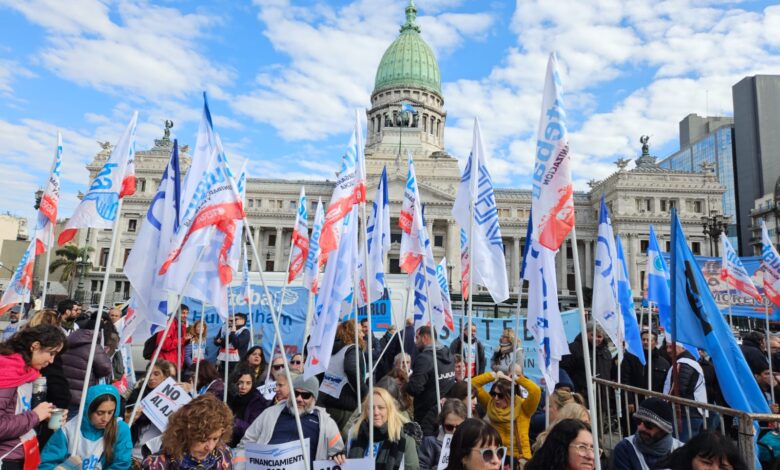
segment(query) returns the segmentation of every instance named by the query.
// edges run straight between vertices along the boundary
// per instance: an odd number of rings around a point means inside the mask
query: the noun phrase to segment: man
[[[367,346],[368,342],[368,336],[371,332],[367,318],[362,318],[359,323],[361,334]],[[372,359],[375,361],[378,359],[382,351],[382,345],[381,340],[379,340],[374,336],[372,339],[372,349],[373,355]],[[366,358],[367,361],[367,355]]]
[[[454,354],[454,375],[456,383],[464,381],[466,378],[466,369],[465,362],[460,354]]]
[[[116,325],[118,321],[122,318],[122,314],[121,309],[117,308],[118,307],[114,307],[109,310],[109,312],[108,317],[113,324]]]
[[[676,360],[668,372],[664,384],[663,393],[704,403],[708,403],[707,393],[704,373],[700,364],[694,359],[693,355],[680,344],[669,342],[667,346],[668,353],[674,358],[676,353]],[[685,442],[698,433],[707,414],[706,411],[696,408],[682,407],[681,417],[678,415],[679,435],[681,441]],[[688,423],[688,414],[690,418],[690,427]]]
[[[779,413],[780,411],[778,404],[772,401],[772,387],[774,387],[775,400],[780,399],[780,388],[775,381],[772,380],[772,375],[767,364],[761,368],[753,369],[752,370],[755,379],[759,387],[771,409],[772,413]]]
[[[768,367],[768,359],[765,350],[765,335],[759,331],[749,331],[742,337],[742,341],[740,348],[745,358],[747,363],[751,370],[761,370],[765,367]]]
[[[657,332],[645,330],[641,332],[641,337],[646,363],[643,369],[643,383],[642,388],[647,388],[649,371],[648,370],[649,361],[647,353],[648,347],[651,349],[652,355],[652,385],[653,391],[660,392],[663,390],[663,386],[670,364],[657,347],[657,343],[658,337]]]
[[[71,299],[66,299],[59,302],[57,306],[57,310],[60,322],[60,327],[66,336],[79,329],[79,327],[76,323],[76,321],[79,317],[81,313],[81,306]]]
[[[440,395],[444,396],[455,383],[453,358],[449,350],[445,347],[437,344],[436,357],[438,372],[438,377],[435,376],[433,357],[433,332],[430,326],[422,326],[417,331],[415,342],[418,352],[412,367],[413,371],[405,388],[405,392],[414,398],[414,417],[425,417],[429,416],[428,410],[436,409],[439,398],[436,393],[436,383],[438,379]],[[435,420],[436,415],[433,413],[433,419],[422,418],[419,423],[424,435],[436,435],[438,431]]]
[[[563,356],[560,365],[560,369],[564,370],[573,381],[576,391],[587,398],[587,382],[585,372],[585,358],[582,345],[582,332],[569,345],[570,354]],[[596,325],[595,336],[594,340],[593,327],[593,319],[587,323],[587,338],[590,345],[591,354],[593,354],[595,348],[596,360],[596,370],[592,371],[593,375],[605,380],[612,380],[612,356],[605,338],[603,330],[600,326]],[[589,357],[588,361],[593,361]]]
[[[636,424],[636,432],[620,441],[613,450],[613,464],[611,468],[618,470],[642,470],[654,468],[665,456],[684,444],[673,437],[672,432],[673,413],[671,404],[658,398],[648,398],[640,403],[638,410],[634,413],[633,417]]]
[[[472,323],[469,335],[467,323],[465,324],[463,334],[452,341],[450,345],[449,349],[452,354],[460,354],[466,362],[466,365],[471,368],[471,377],[484,373],[486,362],[484,347],[481,342],[477,339],[477,327],[475,323]]]
[[[159,359],[167,360],[177,366],[180,371],[184,363],[185,355],[185,351],[187,320],[189,309],[188,305],[182,304],[180,310],[181,324],[177,315],[173,320],[167,335],[163,339],[162,332],[157,334],[157,343],[158,347],[162,344],[160,351]]]
[[[6,341],[21,328],[22,324],[20,321],[20,313],[18,309],[14,308],[9,313],[9,323],[3,331],[1,338],[2,341]]]
[[[247,318],[246,313],[236,313],[232,318],[228,318],[227,324],[228,330],[228,344],[225,344],[225,330],[221,329],[214,339],[214,344],[219,347],[217,359],[220,364],[221,371],[224,372],[226,364],[230,374],[233,369],[247,352],[249,346],[251,333],[246,326]]]
[[[295,403],[292,402],[292,396],[286,401],[267,408],[248,428],[238,447],[242,450],[248,443],[271,444],[282,444],[299,440],[293,405],[297,407],[303,431],[304,437],[309,439],[309,451],[310,461],[331,459],[341,466],[345,461],[344,444],[336,424],[323,408],[315,406],[319,391],[319,383],[314,376],[306,380],[301,376],[297,376],[293,381],[293,388],[295,395]]]

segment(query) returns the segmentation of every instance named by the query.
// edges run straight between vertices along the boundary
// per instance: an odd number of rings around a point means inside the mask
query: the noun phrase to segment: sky
[[[381,54],[397,36],[408,0],[319,1],[315,0],[161,0],[156,2],[137,0],[0,0],[0,211],[32,218],[35,191],[45,183],[54,154],[57,129],[63,133],[64,147],[60,217],[69,217],[89,182],[86,166],[100,149],[98,141],[116,142],[134,110],[140,111],[137,149],[149,149],[162,134],[164,120],[174,120],[172,135],[183,144],[193,144],[202,107],[202,92],[207,91],[216,130],[220,133],[233,167],[248,159],[249,177],[332,180],[350,136],[354,109],[367,109]],[[678,149],[678,122],[688,114],[732,116],[731,87],[743,77],[758,74],[780,74],[780,7],[768,1],[670,0],[664,1],[606,0],[416,0],[419,26],[439,60],[447,119],[445,131],[445,149],[462,162],[470,150],[473,119],[479,117],[493,181],[500,187],[530,187],[546,62],[551,51],[558,53],[570,134],[573,175],[580,190],[589,179],[601,179],[615,171],[614,160],[640,154],[639,135],[650,135],[651,153],[664,158]]]

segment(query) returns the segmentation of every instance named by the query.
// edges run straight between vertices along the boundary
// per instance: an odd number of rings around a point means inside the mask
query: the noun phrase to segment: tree
[[[89,253],[94,252],[93,248],[88,246],[84,247],[78,247],[75,245],[65,245],[54,252],[59,257],[50,263],[49,272],[53,273],[61,268],[61,281],[68,281],[68,292],[72,296],[72,286],[74,278],[79,274],[79,267],[83,262],[84,266],[90,258]]]

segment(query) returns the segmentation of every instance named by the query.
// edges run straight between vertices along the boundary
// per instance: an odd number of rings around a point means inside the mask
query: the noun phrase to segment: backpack
[[[157,347],[157,340],[159,336],[159,333],[155,333],[147,339],[144,343],[142,353],[142,357],[146,360],[151,360]]]

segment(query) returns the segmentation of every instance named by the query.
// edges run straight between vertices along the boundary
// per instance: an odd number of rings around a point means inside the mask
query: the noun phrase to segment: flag
[[[59,131],[57,134],[57,147],[54,160],[45,189],[40,201],[37,216],[35,233],[36,243],[36,255],[40,255],[50,249],[54,243],[54,230],[57,220],[58,205],[60,194],[60,178],[62,163],[62,155],[63,151],[62,136]]]
[[[77,207],[58,238],[58,244],[62,245],[72,240],[78,229],[85,228],[110,229],[116,220],[120,198],[126,194],[125,189],[129,190],[131,185],[126,174],[128,167],[132,167],[135,151],[135,136],[138,114],[134,112],[124,133],[100,171],[92,181],[87,193]]]
[[[300,192],[299,201],[296,218],[291,241],[291,251],[287,282],[290,283],[300,274],[308,257],[309,246],[308,225],[308,215],[306,205],[306,200],[304,188],[302,187]]]
[[[470,274],[470,262],[468,242],[468,236],[465,230],[461,228],[460,231],[460,244],[461,250],[460,254],[461,262],[461,290],[463,299],[467,301],[469,296]]]
[[[314,222],[309,245],[309,249],[304,272],[304,284],[311,292],[316,294],[318,290],[318,279],[319,269],[321,265],[320,254],[320,241],[321,231],[324,223],[325,215],[321,198],[320,198],[317,205]]]
[[[635,312],[633,298],[627,266],[620,236],[618,235],[615,242],[617,257],[619,264],[616,274],[618,297],[624,329],[623,337],[626,345],[626,350],[633,355],[638,358],[643,366],[646,361],[642,344],[640,331]]]
[[[526,321],[526,326],[533,334],[538,352],[540,370],[544,379],[549,394],[553,393],[559,377],[559,363],[563,356],[569,354],[568,344],[558,304],[555,264],[555,252],[543,246],[533,238],[532,216],[530,214],[523,262],[523,278],[528,281],[528,313]]]
[[[420,262],[410,277],[413,284],[413,295],[414,301],[413,308],[414,330],[424,325],[428,325],[432,322],[435,329],[441,331],[445,323],[445,310],[437,280],[436,265],[432,253],[432,247],[425,228],[424,216],[420,217],[420,226],[417,230],[422,246],[423,254]],[[425,313],[429,313],[429,317],[426,317]],[[422,216],[422,210],[419,211]]]
[[[357,261],[357,207],[353,206],[352,210],[342,218],[342,227],[338,228],[342,238],[337,250],[329,257],[323,277],[320,291],[316,298],[316,303],[311,326],[311,333],[307,347],[307,357],[303,375],[307,379],[327,370],[331,356],[336,331],[341,315],[341,304],[350,295]]]
[[[488,289],[495,303],[500,303],[509,298],[509,292],[504,249],[492,181],[486,165],[486,160],[482,142],[479,121],[475,118],[474,122],[472,150],[465,167],[452,211],[453,216],[462,228],[469,228],[469,236],[472,240],[471,255],[474,260],[471,281]]]
[[[728,239],[725,233],[721,233],[720,238],[722,249],[722,261],[720,279],[727,282],[731,286],[755,299],[758,303],[764,303],[761,295],[756,287],[753,283],[750,275],[747,271]]]
[[[416,111],[414,107],[408,102],[402,102],[401,107],[401,111],[404,112],[416,113]]]
[[[670,331],[671,325],[671,305],[669,287],[669,270],[665,261],[661,253],[653,226],[650,224],[649,241],[647,251],[646,280],[647,282],[647,300],[656,304],[659,314],[659,322],[666,332]]]
[[[233,271],[238,272],[241,258],[245,242],[243,238],[244,223],[242,219],[235,221],[235,226],[233,238],[228,257],[228,263]],[[247,175],[247,169],[248,159],[243,162],[235,182],[235,186],[238,194],[238,198],[241,202],[243,207],[245,207],[245,203]]]
[[[355,126],[346,151],[342,159],[342,163],[329,205],[325,214],[325,218],[321,233],[320,244],[322,263],[326,261],[329,253],[337,248],[340,240],[342,224],[340,223],[346,215],[350,213],[353,205],[365,201],[365,180],[362,141],[362,134],[357,113],[356,114]]]
[[[18,264],[0,301],[0,316],[15,306],[21,304],[29,302],[33,284],[34,268],[36,244],[37,239],[33,238]]]
[[[402,205],[399,218],[399,225],[402,231],[400,254],[400,266],[403,271],[410,274],[416,271],[425,253],[424,241],[422,232],[425,228],[422,222],[422,214],[420,204],[418,188],[411,151],[408,155],[408,172]]]
[[[594,273],[592,301],[592,315],[612,341],[617,347],[618,361],[622,361],[623,349],[623,329],[620,306],[618,300],[617,272],[619,269],[615,244],[615,239],[608,212],[603,195],[601,199],[597,241],[594,265]]]
[[[575,216],[571,175],[568,135],[565,111],[563,107],[561,84],[556,54],[551,53],[548,61],[537,142],[535,162],[532,178],[532,199],[534,235],[541,245],[556,251],[561,245],[575,224]]]
[[[710,355],[724,398],[731,408],[746,412],[761,413],[770,413],[768,404],[757,384],[752,378],[752,374],[731,330],[719,309],[708,287],[707,282],[687,244],[676,210],[672,210],[671,257],[670,269],[671,277],[671,298],[674,314],[672,331],[676,340],[704,350]]]
[[[252,293],[250,285],[249,275],[248,256],[245,247],[244,252],[242,267],[242,281],[241,290],[243,294],[244,300],[248,305],[251,301],[251,293]]]
[[[126,319],[124,336],[129,337],[140,325],[165,325],[167,317],[167,296],[163,288],[163,279],[158,273],[159,266],[168,253],[172,237],[179,224],[179,212],[181,205],[181,173],[178,149],[178,142],[175,138],[169,160],[155,194],[152,199],[130,253],[125,263],[124,272],[131,284],[131,295],[135,320]],[[139,331],[145,331],[149,328],[143,328]]]
[[[761,266],[763,277],[763,283],[764,293],[768,300],[774,304],[780,307],[780,256],[777,251],[768,234],[764,220],[762,218],[761,223],[762,235]]]
[[[367,238],[367,255],[370,260],[370,265],[371,272],[367,281],[365,269],[360,266],[358,272],[360,283],[358,302],[360,307],[367,305],[370,299],[379,300],[384,294],[386,288],[384,268],[384,259],[391,246],[390,239],[390,216],[387,175],[384,167],[379,180],[376,194],[366,228]]]
[[[455,333],[453,315],[452,311],[450,294],[447,275],[447,270],[446,257],[436,266],[436,276],[440,289],[440,295],[442,300],[443,312],[443,327],[447,329],[452,333]]]

